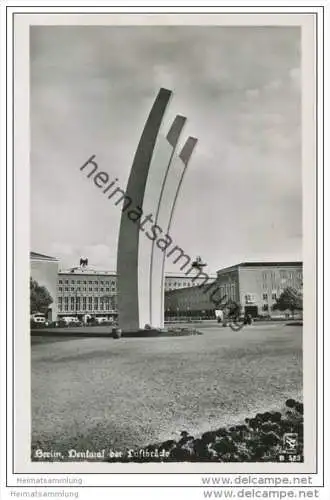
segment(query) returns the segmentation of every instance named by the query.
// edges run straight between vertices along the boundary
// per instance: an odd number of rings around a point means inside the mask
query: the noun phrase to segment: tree
[[[290,310],[293,316],[295,311],[303,309],[303,294],[299,291],[292,287],[287,287],[276,301],[273,307],[274,310],[279,310],[281,311]]]
[[[30,310],[31,314],[38,312],[46,314],[51,303],[53,303],[53,300],[51,296],[46,287],[38,285],[38,282],[30,278]]]

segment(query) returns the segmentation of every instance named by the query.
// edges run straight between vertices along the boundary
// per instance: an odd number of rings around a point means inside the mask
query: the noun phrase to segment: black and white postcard
[[[314,13],[152,13],[64,13],[15,14],[13,23],[14,231],[13,260],[14,270],[13,377],[13,473],[108,474],[136,473],[199,474],[320,474],[320,417],[318,406],[321,331],[319,324],[317,217],[317,176],[323,165],[317,164],[316,71],[317,22]]]

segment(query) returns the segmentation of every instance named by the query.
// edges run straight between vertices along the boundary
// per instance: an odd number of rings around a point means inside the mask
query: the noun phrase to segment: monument
[[[185,116],[177,115],[168,133],[165,137],[160,130],[164,115],[172,95],[172,91],[162,88],[157,95],[147,120],[136,151],[128,181],[125,194],[143,214],[152,214],[153,222],[164,230],[168,235],[173,217],[175,205],[182,183],[183,177],[195,146],[198,139],[189,137],[178,155],[176,151],[181,132],[186,121]],[[154,328],[162,328],[164,324],[164,277],[165,253],[155,246],[155,241],[147,238],[139,224],[134,224],[123,209],[121,217],[117,255],[118,293],[118,305],[119,327],[124,331],[137,331],[148,325]]]

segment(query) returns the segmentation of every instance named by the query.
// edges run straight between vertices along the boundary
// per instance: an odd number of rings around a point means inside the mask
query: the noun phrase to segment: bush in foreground
[[[285,404],[286,408],[283,412],[273,412],[258,413],[252,418],[246,418],[244,423],[228,427],[223,427],[216,430],[205,432],[201,437],[196,438],[185,431],[181,432],[180,440],[169,440],[156,445],[152,445],[127,456],[121,461],[132,462],[203,462],[274,462],[303,461],[303,404],[292,399],[288,399]],[[289,448],[293,441],[295,446]],[[289,439],[287,443],[285,434]]]

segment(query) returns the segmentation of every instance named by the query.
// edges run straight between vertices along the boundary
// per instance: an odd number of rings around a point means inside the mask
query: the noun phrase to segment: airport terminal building
[[[117,319],[117,275],[115,271],[101,271],[88,266],[79,266],[71,269],[63,270],[59,271],[58,275],[57,288],[58,312],[59,317],[74,315],[81,317],[86,314],[97,317],[100,316],[110,319]],[[179,290],[193,287],[197,290],[199,285],[205,281],[203,277],[186,276],[184,273],[168,273],[165,277],[165,290]],[[211,279],[216,280],[216,274]]]
[[[289,286],[299,290],[303,288],[303,262],[259,262],[249,263],[245,262],[219,270],[216,275],[208,275],[207,284],[203,285],[205,278],[205,273],[187,275],[183,273],[167,273],[165,277],[165,320],[180,317],[188,317],[214,318],[214,312],[217,307],[217,302],[224,296],[241,304],[243,312],[248,312],[253,316],[267,316],[273,314],[272,307],[285,288]],[[48,318],[54,320],[64,316],[75,316],[82,318],[87,315],[97,317],[104,317],[108,319],[116,319],[118,314],[117,307],[117,275],[115,271],[99,270],[87,265],[82,265],[64,270],[59,270],[59,259],[34,252],[30,252],[31,277],[47,288],[53,299]]]
[[[115,271],[103,271],[94,269],[91,267],[80,266],[66,270],[62,270],[58,272],[57,289],[58,311],[59,317],[64,316],[76,316],[81,317],[85,315],[96,316],[101,316],[114,319],[117,317],[117,277]]]
[[[241,304],[243,312],[249,313],[254,317],[275,314],[271,309],[283,291],[287,287],[292,287],[298,290],[302,290],[303,280],[303,267],[302,262],[266,262],[242,263],[219,270],[213,287],[205,286],[194,288],[189,287],[176,290],[168,290],[165,295],[165,319],[178,316],[191,317],[214,317],[214,312],[217,307],[217,302],[221,297],[225,297]]]
[[[202,273],[199,275],[193,272],[194,273],[188,275],[184,273],[174,273],[168,272],[165,276],[165,292],[173,290],[178,290],[183,288],[196,287],[201,285],[205,282],[205,278]],[[208,275],[208,284],[216,280],[216,275]]]

